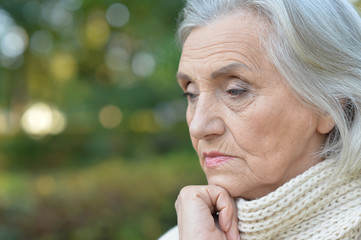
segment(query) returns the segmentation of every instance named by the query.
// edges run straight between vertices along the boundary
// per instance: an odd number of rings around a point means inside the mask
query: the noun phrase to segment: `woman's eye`
[[[190,100],[191,100],[197,97],[197,95],[193,93],[186,91],[188,92],[186,92],[183,94],[185,98],[189,99]]]
[[[227,93],[232,96],[239,96],[248,91],[246,90],[248,89],[231,89],[227,90]]]

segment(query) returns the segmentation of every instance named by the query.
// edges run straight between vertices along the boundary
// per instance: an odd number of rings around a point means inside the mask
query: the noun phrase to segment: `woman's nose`
[[[222,113],[222,109],[220,107],[216,102],[208,100],[204,98],[199,97],[197,104],[194,111],[190,114],[188,124],[189,122],[189,130],[191,136],[197,139],[206,139],[213,138],[219,136],[223,134],[225,130],[225,125],[223,120],[221,117]]]

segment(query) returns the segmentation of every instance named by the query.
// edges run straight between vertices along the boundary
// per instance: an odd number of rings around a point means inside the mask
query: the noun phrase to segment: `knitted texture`
[[[299,240],[306,239],[328,240],[343,239],[361,239],[361,176],[358,178],[352,178],[345,176],[332,178],[335,168],[334,161],[326,160],[309,169],[305,172],[283,185],[275,191],[259,199],[248,201],[241,199],[237,200],[239,224],[242,240],[270,240],[295,239]]]

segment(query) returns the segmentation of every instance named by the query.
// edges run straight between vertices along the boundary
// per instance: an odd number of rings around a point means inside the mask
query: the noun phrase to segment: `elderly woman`
[[[189,186],[182,189],[176,202],[178,225],[160,239],[206,240],[215,239],[242,240],[255,239],[361,239],[361,20],[352,5],[345,0],[188,0],[182,14],[183,18],[179,28],[179,37],[183,47],[177,76],[178,81],[188,100],[187,119],[192,142],[208,181],[208,186]]]

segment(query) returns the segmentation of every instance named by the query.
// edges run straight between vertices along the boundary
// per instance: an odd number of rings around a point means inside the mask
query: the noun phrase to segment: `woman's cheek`
[[[224,94],[222,101],[223,105],[223,109],[227,108],[228,109],[234,113],[239,114],[241,114],[246,111],[249,111],[250,107],[252,109],[253,104],[256,100],[256,96],[249,92],[247,92],[242,95],[237,97],[231,96]]]

